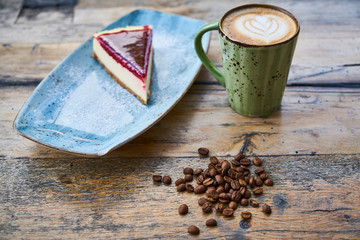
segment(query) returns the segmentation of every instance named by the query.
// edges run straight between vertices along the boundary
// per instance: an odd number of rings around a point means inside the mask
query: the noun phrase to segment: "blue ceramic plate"
[[[201,66],[193,47],[194,36],[204,22],[185,17],[148,10],[136,10],[109,25],[106,29],[111,29],[119,27],[143,25],[153,25],[153,45],[154,51],[153,78],[150,101],[148,105],[144,105],[134,96],[120,86],[106,73],[104,69],[92,56],[92,38],[89,39],[59,64],[38,86],[18,114],[14,123],[14,128],[22,135],[37,142],[57,149],[75,153],[101,156],[133,139],[151,127],[165,115],[181,98],[191,86]],[[208,33],[203,39],[204,50],[208,48],[210,38]]]

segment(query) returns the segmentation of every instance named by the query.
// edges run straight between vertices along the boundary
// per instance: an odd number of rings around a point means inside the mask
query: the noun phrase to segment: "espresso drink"
[[[262,7],[252,7],[248,8],[241,8],[228,13],[223,19],[221,27],[226,36],[228,36],[231,40],[250,45],[258,45],[262,46],[266,45],[270,45],[286,41],[295,35],[298,29],[298,26],[295,20],[290,16],[284,12],[272,8]]]

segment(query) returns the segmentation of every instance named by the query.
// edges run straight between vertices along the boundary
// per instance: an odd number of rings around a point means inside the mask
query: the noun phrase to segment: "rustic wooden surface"
[[[219,239],[261,239],[265,238],[284,239],[360,239],[360,4],[357,0],[301,1],[264,1],[286,8],[297,16],[301,25],[301,32],[281,110],[267,118],[249,118],[238,115],[229,108],[224,89],[203,69],[190,90],[174,109],[150,130],[124,146],[103,157],[97,158],[80,157],[46,148],[17,135],[12,128],[12,123],[18,111],[40,81],[64,58],[95,32],[134,9],[145,8],[183,15],[209,21],[220,17],[226,10],[251,1],[177,1],[158,0],[154,1],[70,0],[0,0],[0,239],[99,239],[112,238],[136,239],[153,238],[178,239],[195,238],[187,234],[187,225],[194,224],[200,226],[201,234],[196,238]],[[260,156],[275,183],[274,187],[268,187],[259,199],[260,203],[269,203],[273,208],[273,213],[267,217],[258,209],[247,208],[254,214],[250,222],[242,222],[237,209],[234,219],[225,219],[218,214],[203,215],[197,204],[197,196],[187,193],[177,193],[174,186],[152,184],[152,174],[170,175],[174,180],[181,176],[183,167],[205,167],[209,159],[198,157],[197,147],[207,146],[212,154],[228,160],[241,150],[250,156]],[[221,62],[217,35],[213,33],[209,56],[219,67]],[[205,220],[211,216],[219,220],[219,227],[211,229],[204,226]],[[190,212],[185,216],[178,216],[177,209],[180,203],[189,204]]]

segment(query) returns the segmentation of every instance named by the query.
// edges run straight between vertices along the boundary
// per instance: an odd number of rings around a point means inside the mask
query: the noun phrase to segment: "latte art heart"
[[[260,40],[269,43],[284,38],[288,33],[288,28],[286,24],[279,19],[277,19],[272,16],[255,16],[252,18],[239,18],[235,23],[237,29],[244,34],[252,38]]]
[[[253,45],[268,45],[278,43],[286,40],[294,36],[298,29],[297,22],[287,14],[281,11],[275,9],[263,7],[256,7],[254,8],[241,8],[226,15],[222,23],[222,28],[225,34],[233,40],[243,43]]]

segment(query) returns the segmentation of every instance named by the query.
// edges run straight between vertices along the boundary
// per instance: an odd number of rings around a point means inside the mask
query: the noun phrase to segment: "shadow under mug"
[[[223,15],[221,19],[208,23],[199,30],[195,37],[195,51],[205,67],[218,81],[222,85],[226,88],[229,103],[233,110],[242,115],[253,117],[263,117],[269,115],[280,108],[282,99],[286,85],[292,59],[300,29],[299,23],[291,13],[281,8],[275,6],[262,4],[250,4],[237,7],[230,10]],[[276,10],[284,13],[293,19],[297,27],[295,34],[291,37],[283,42],[267,45],[251,45],[239,42],[232,39],[225,34],[222,28],[223,20],[231,13],[246,8],[258,8],[256,7],[268,8]],[[220,43],[223,66],[223,71],[221,71],[210,61],[202,47],[201,40],[203,35],[207,32],[212,30],[218,30],[219,34]]]

